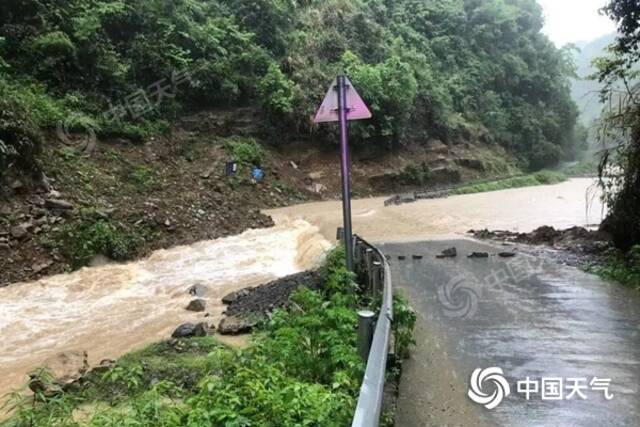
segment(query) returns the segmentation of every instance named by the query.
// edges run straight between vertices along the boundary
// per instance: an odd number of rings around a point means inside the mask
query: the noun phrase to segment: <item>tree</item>
[[[613,0],[603,9],[605,13],[617,22],[620,35],[610,49],[611,55],[598,61],[599,79],[606,84],[601,97],[606,100],[617,99],[616,106],[606,111],[600,131],[601,139],[606,145],[602,160],[599,168],[601,185],[605,192],[605,197],[610,209],[602,228],[612,234],[616,246],[627,251],[640,242],[640,85],[632,83],[637,80],[637,72],[634,67],[640,59],[640,49],[638,45],[640,38],[639,29],[640,5],[637,1]]]

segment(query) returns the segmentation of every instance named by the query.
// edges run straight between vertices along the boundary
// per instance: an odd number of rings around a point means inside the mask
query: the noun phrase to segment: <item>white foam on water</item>
[[[229,292],[248,286],[252,286],[314,267],[320,262],[330,245],[320,234],[317,228],[302,220],[283,222],[270,229],[251,230],[239,235],[155,252],[147,259],[127,264],[83,269],[74,273],[55,276],[31,283],[16,284],[0,290],[0,394],[24,381],[26,372],[41,363],[44,358],[61,351],[73,349],[87,350],[92,361],[119,355],[143,343],[161,339],[181,322],[195,320],[194,316],[204,316],[183,310],[190,298],[188,288],[197,283],[205,286],[210,290],[205,297],[213,319],[223,311],[219,298]]]

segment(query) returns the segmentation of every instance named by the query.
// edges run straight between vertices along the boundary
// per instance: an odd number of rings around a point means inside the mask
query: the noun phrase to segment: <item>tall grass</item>
[[[559,172],[544,170],[534,174],[516,177],[485,183],[477,184],[466,186],[453,190],[453,194],[461,195],[495,191],[517,188],[544,185],[548,185],[560,183],[565,181],[569,178],[564,174]]]

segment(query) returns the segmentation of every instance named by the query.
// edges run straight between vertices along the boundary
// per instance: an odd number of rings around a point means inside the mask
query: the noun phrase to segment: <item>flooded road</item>
[[[572,179],[559,185],[532,187],[451,197],[443,199],[425,200],[399,206],[384,206],[384,198],[361,199],[353,202],[353,222],[354,232],[371,241],[378,242],[411,241],[466,234],[469,229],[500,229],[522,232],[528,232],[543,225],[565,228],[577,225],[600,224],[604,212],[593,179]],[[337,227],[342,225],[342,210],[340,201],[307,204],[266,211],[276,219],[303,219],[317,226],[327,239],[334,240]]]
[[[115,358],[153,342],[167,338],[180,323],[206,320],[216,326],[224,309],[220,299],[229,292],[262,283],[311,268],[317,264],[330,245],[318,232],[316,228],[302,221],[283,223],[272,229],[252,230],[240,235],[156,252],[147,259],[129,264],[83,269],[75,273],[47,278],[34,283],[15,284],[0,290],[0,396],[21,385],[27,380],[26,374],[48,357],[63,351],[87,350],[92,366],[105,358]],[[192,298],[188,291],[195,283],[206,287],[207,312],[211,317],[204,319],[205,313],[190,313],[184,309]]]
[[[419,315],[416,330],[417,346],[403,370],[397,426],[414,427],[452,425],[507,426],[639,426],[640,421],[640,294],[622,286],[608,283],[573,268],[559,266],[551,261],[522,255],[507,260],[494,256],[487,259],[470,259],[465,256],[473,251],[495,253],[506,249],[466,240],[382,245],[382,251],[391,256],[394,285],[404,290]],[[473,402],[467,395],[473,370],[500,367],[510,387],[510,393],[493,411]],[[563,398],[559,400],[543,399],[541,382],[543,378],[562,379]],[[538,391],[530,393],[530,399],[518,391],[517,382],[527,379],[538,382]],[[593,377],[611,380],[609,390],[613,398],[607,401],[603,391],[590,386]],[[457,247],[459,254],[455,259],[437,260],[435,255],[452,246]],[[569,400],[573,379],[581,379],[578,383],[586,399],[575,393]],[[490,395],[497,387],[490,381],[485,381],[480,389]],[[424,260],[411,260],[411,254],[424,254]],[[408,255],[407,261],[398,261],[397,255]]]
[[[181,322],[204,320],[204,314],[192,314],[184,309],[191,298],[187,290],[194,284],[203,284],[210,290],[206,297],[210,323],[217,324],[223,310],[220,298],[230,291],[258,284],[316,266],[335,237],[336,228],[342,223],[340,201],[307,204],[266,212],[274,216],[277,226],[271,229],[249,231],[243,235],[156,252],[147,259],[128,264],[84,269],[74,273],[47,278],[34,283],[15,284],[0,291],[0,395],[23,384],[27,373],[51,355],[67,350],[87,350],[92,365],[105,358],[115,358],[168,336]],[[384,207],[383,198],[354,201],[354,230],[365,238],[380,242],[422,240],[465,233],[470,227],[529,231],[541,225],[564,227],[597,223],[601,217],[601,207],[590,188],[593,180],[577,179],[559,185],[527,188],[425,201],[403,206]]]

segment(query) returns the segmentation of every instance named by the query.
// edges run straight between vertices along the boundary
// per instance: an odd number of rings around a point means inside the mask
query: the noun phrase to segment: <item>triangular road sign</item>
[[[315,123],[334,122],[339,122],[338,101],[338,94],[337,79],[334,79],[315,117]],[[348,78],[345,78],[347,87],[346,90],[347,105],[348,111],[347,118],[349,121],[366,119],[372,118],[372,115],[367,106],[351,83]]]

